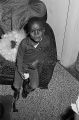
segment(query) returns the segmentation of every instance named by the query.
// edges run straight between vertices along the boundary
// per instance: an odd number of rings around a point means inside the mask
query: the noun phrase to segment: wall
[[[70,0],[70,6],[69,10],[68,19],[67,28],[66,29],[68,30],[66,30],[64,42],[63,51],[61,62],[64,66],[69,67],[70,65],[74,65],[73,64],[76,60],[78,54],[79,48],[79,0]]]
[[[48,16],[48,22],[52,27],[53,28],[56,40],[57,48],[58,59],[61,59],[61,55],[63,42],[65,28],[66,22],[67,12],[68,8],[69,0],[42,0],[46,5],[47,6]]]
[[[78,41],[79,35],[79,13],[78,15],[79,11],[79,0],[50,0],[50,3],[49,0],[41,0],[44,1],[47,7],[48,13],[48,22],[52,27],[54,31],[56,40],[57,48],[58,59],[62,60],[61,61],[61,64],[66,67],[68,67],[73,64],[76,60],[78,54],[79,48],[79,39]],[[67,17],[67,12],[68,14],[68,20]],[[68,6],[69,8],[69,13],[68,10]],[[66,27],[66,23],[67,21],[67,25]]]

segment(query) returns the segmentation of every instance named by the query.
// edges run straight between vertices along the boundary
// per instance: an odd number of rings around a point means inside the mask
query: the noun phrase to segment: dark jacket
[[[43,36],[43,37],[42,41],[40,41],[38,46],[35,48],[34,47],[32,44],[32,42],[28,37],[23,40],[20,44],[18,49],[17,58],[17,65],[20,70],[21,68],[19,68],[20,65],[22,67],[22,65],[26,65],[31,64],[36,60],[40,61],[38,62],[40,63],[49,62],[53,62],[53,59],[51,59],[51,53],[52,55],[51,51],[50,42],[50,38],[47,36]]]

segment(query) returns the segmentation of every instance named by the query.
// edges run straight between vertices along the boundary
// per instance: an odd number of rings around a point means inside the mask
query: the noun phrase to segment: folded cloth
[[[25,24],[27,24],[28,19],[35,16],[38,17],[43,17],[47,14],[47,10],[46,6],[42,1],[38,0],[27,0],[29,1],[25,0],[23,0],[25,1],[20,4],[19,2],[18,6],[15,11],[12,17],[13,17],[13,29],[19,29],[23,28]]]

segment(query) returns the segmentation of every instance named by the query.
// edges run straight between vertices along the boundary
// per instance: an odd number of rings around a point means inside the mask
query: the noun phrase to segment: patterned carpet
[[[25,99],[22,98],[21,93],[19,100],[17,102],[16,107],[18,108],[18,112],[16,113],[15,114],[12,110],[12,97],[13,91],[12,91],[10,86],[8,85],[6,85],[0,86],[0,100],[4,105],[5,109],[5,113],[3,118],[1,119],[0,120],[60,120],[61,113],[62,115],[66,109],[67,108],[71,105],[71,102],[75,103],[74,102],[76,101],[79,91],[79,82],[73,77],[58,63],[57,63],[55,67],[53,75],[51,80],[48,86],[48,90],[42,90],[38,88],[33,92],[29,94],[27,98]],[[22,93],[22,88],[21,91]]]

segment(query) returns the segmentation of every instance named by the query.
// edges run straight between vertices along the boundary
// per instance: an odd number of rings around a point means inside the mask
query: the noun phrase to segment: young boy
[[[26,24],[26,28],[27,38],[23,40],[19,46],[16,61],[17,59],[16,65],[15,76],[14,83],[13,85],[17,94],[16,93],[16,97],[18,95],[23,82],[24,73],[29,73],[30,84],[29,82],[27,89],[28,87],[32,90],[31,91],[38,87],[39,87],[39,83],[41,78],[44,78],[45,75],[43,75],[44,71],[43,73],[42,68],[46,67],[47,65],[47,68],[49,67],[51,70],[52,65],[51,65],[53,61],[51,58],[51,47],[50,40],[49,36],[48,36],[44,34],[45,32],[45,22],[39,18],[35,17],[31,18],[30,18],[27,25]],[[26,93],[30,93],[28,91],[28,89]],[[48,87],[46,86],[45,86],[46,88]],[[52,75],[50,78],[51,79]],[[50,69],[48,69],[46,69],[48,70]],[[26,95],[27,97],[27,94]]]

